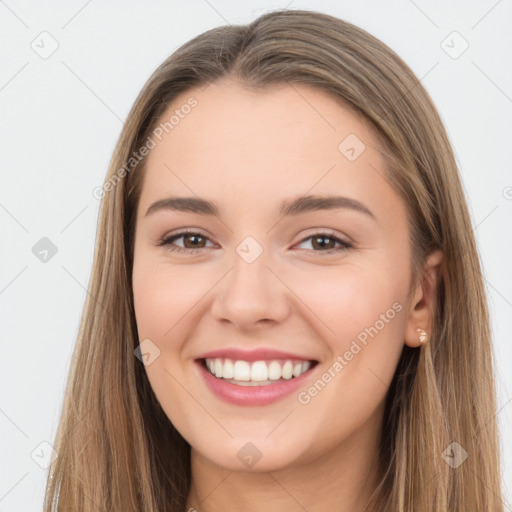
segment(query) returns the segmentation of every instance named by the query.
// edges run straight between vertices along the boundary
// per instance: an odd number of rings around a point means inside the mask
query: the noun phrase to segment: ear
[[[432,331],[433,323],[434,305],[436,298],[436,290],[442,276],[442,264],[444,257],[442,251],[438,249],[431,252],[426,258],[422,273],[419,277],[418,282],[412,292],[412,299],[410,305],[406,324],[405,337],[405,344],[411,347],[416,347],[422,345],[419,338],[420,333],[416,329],[421,329],[426,331],[427,337],[425,342],[428,343]]]

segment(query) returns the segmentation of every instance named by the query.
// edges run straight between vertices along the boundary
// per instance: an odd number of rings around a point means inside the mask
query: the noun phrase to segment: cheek
[[[317,273],[315,277],[301,282],[297,279],[293,287],[304,300],[306,306],[314,312],[319,320],[327,329],[321,331],[328,333],[329,343],[334,356],[348,349],[352,340],[359,339],[364,343],[365,335],[369,339],[375,337],[394,339],[404,326],[401,311],[405,311],[404,298],[407,284],[402,273],[383,271],[382,264],[375,262],[364,266],[349,265],[324,273]]]
[[[301,389],[298,397],[299,409],[295,419],[302,417],[304,431],[315,432],[313,417],[330,419],[323,425],[321,438],[315,438],[315,449],[327,451],[342,439],[364,430],[363,426],[380,423],[384,400],[395,371],[403,346],[404,315],[405,309],[399,281],[376,271],[357,272],[352,269],[344,276],[339,272],[335,282],[331,279],[330,291],[325,294],[325,283],[317,281],[308,287],[308,305],[321,313],[323,322],[334,332],[327,335],[323,341],[330,355],[317,379]]]
[[[382,264],[363,268],[347,267],[333,275],[331,279],[309,280],[307,288],[303,290],[303,296],[307,297],[307,306],[317,313],[321,323],[329,329],[320,328],[325,334],[324,342],[328,350],[329,360],[325,362],[326,370],[324,380],[327,384],[318,395],[317,405],[328,408],[343,405],[349,410],[367,413],[383,398],[394,374],[404,343],[407,281],[401,272],[382,272]],[[311,393],[316,396],[314,389]]]
[[[154,338],[162,341],[175,337],[175,330],[181,329],[193,319],[195,314],[194,307],[207,292],[211,285],[204,273],[190,271],[183,266],[163,266],[160,262],[155,262],[148,267],[134,265],[133,280],[134,305],[137,324],[140,338]]]
[[[198,302],[211,286],[198,276],[206,277],[201,273],[188,271],[182,266],[171,267],[153,260],[148,264],[141,259],[134,264],[132,283],[133,287],[135,316],[140,343],[147,339],[151,340],[150,349],[157,355],[150,364],[145,365],[145,370],[152,389],[169,419],[180,432],[188,432],[193,430],[193,420],[201,415],[201,409],[195,410],[196,402],[192,401],[184,386],[187,378],[181,358],[183,346],[194,326],[200,320],[196,317],[200,308]]]

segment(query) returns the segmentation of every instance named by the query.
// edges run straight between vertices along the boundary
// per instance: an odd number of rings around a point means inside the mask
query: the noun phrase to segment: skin
[[[150,152],[137,213],[133,281],[136,318],[140,341],[149,338],[161,352],[145,369],[153,389],[170,421],[191,445],[192,484],[187,505],[203,512],[223,510],[271,511],[363,511],[382,471],[377,452],[385,397],[404,345],[419,347],[417,327],[430,332],[432,303],[442,255],[432,252],[416,282],[410,283],[411,252],[405,204],[387,181],[377,141],[361,118],[324,92],[305,85],[281,86],[255,93],[229,78],[208,86],[181,94],[161,119],[166,119],[192,96],[199,102]],[[296,392],[275,403],[258,407],[229,405],[212,394],[200,378],[194,359],[208,350],[232,347],[248,349],[270,347],[307,356],[320,362],[314,373],[319,379],[366,327],[372,326],[397,302],[402,308],[308,404],[299,403]],[[304,213],[296,217],[280,218],[276,210],[282,200],[306,195],[344,195],[362,202],[376,218],[345,208]],[[186,212],[158,211],[145,215],[152,202],[171,196],[199,196],[219,203],[221,219]],[[174,240],[175,246],[190,248],[187,253],[171,252],[168,246],[158,246],[158,240],[185,228],[195,228],[204,238],[181,237]],[[355,134],[367,148],[352,162],[337,148],[348,134]],[[235,250],[248,235],[254,238],[264,251],[249,265]],[[254,443],[263,457],[248,469],[236,455],[247,442]],[[354,247],[335,252],[341,245],[330,238],[316,242],[313,236],[327,229]],[[312,378],[301,390],[314,384]]]

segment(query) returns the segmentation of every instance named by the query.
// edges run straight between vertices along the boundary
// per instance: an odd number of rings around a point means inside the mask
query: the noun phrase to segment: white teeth
[[[219,377],[223,377],[223,368],[222,361],[218,359],[216,359],[215,362],[215,375]]]
[[[224,362],[222,373],[223,378],[230,379],[234,378],[234,366],[232,360],[228,359],[227,358]]]
[[[210,373],[218,378],[231,379],[236,381],[248,383],[253,382],[268,383],[282,379],[288,380],[294,377],[298,377],[307,371],[311,365],[311,361],[286,360],[256,361],[251,363],[241,360],[234,361],[230,359],[218,358],[210,358],[205,360]]]
[[[264,381],[268,380],[268,369],[264,361],[257,361],[252,364],[250,372],[250,381]]]
[[[268,368],[268,376],[269,380],[279,380],[281,377],[281,366],[279,362],[274,360],[269,363]]]
[[[235,362],[234,367],[234,374],[233,379],[241,381],[250,381],[250,367],[248,362],[239,360]],[[216,373],[217,378],[223,376]],[[217,359],[216,362],[221,361],[220,359]]]
[[[282,368],[282,378],[287,379],[287,380],[292,378],[293,366],[293,365],[292,361],[286,361]]]

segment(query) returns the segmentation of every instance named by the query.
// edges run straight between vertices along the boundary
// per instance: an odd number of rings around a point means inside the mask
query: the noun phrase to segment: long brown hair
[[[433,102],[411,69],[388,46],[358,27],[329,15],[299,9],[268,12],[246,26],[223,26],[206,32],[186,43],[157,68],[140,93],[129,114],[110,163],[101,203],[91,279],[68,379],[65,398],[55,443],[58,454],[49,471],[44,511],[184,512],[190,484],[190,446],[169,421],[152,391],[142,363],[133,353],[140,343],[135,320],[131,280],[135,218],[141,189],[145,159],[138,156],[167,108],[177,95],[230,75],[248,87],[263,90],[275,84],[306,84],[322,89],[360,114],[382,144],[388,178],[408,206],[414,276],[431,250],[438,248],[444,252],[443,275],[437,291],[435,317],[429,343],[420,349],[404,348],[388,396],[382,431],[381,456],[387,471],[372,500],[379,511],[408,512],[472,511],[503,512],[489,316],[478,254],[461,182],[449,140]],[[456,452],[469,454],[456,469],[445,461]]]

